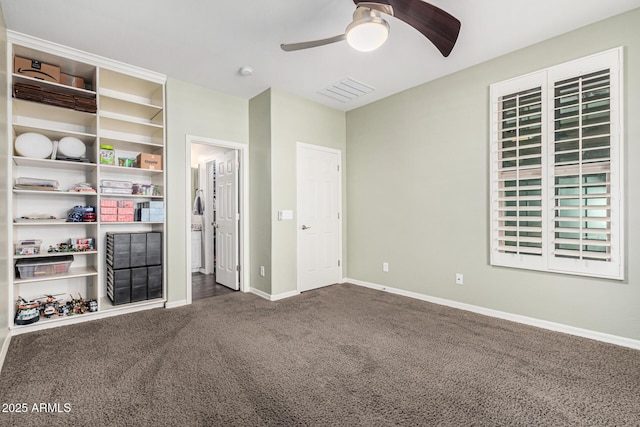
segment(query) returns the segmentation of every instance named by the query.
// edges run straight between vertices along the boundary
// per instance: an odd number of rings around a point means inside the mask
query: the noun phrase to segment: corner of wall
[[[251,287],[265,294],[271,294],[272,288],[272,265],[271,196],[271,88],[249,100],[250,182],[250,255],[252,270],[249,274]]]

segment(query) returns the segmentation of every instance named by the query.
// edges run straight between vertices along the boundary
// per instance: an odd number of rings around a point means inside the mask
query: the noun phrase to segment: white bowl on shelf
[[[69,136],[61,138],[58,144],[57,151],[57,155],[61,155],[70,158],[80,158],[84,156],[86,152],[86,146],[79,138]]]
[[[18,136],[15,141],[15,150],[18,155],[24,157],[40,159],[50,158],[53,150],[53,143],[48,137],[42,134],[33,132],[27,132]]]

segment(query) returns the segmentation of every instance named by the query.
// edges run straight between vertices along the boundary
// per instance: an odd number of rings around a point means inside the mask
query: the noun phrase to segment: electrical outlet
[[[388,272],[389,270],[389,263],[387,262],[383,262],[383,267],[382,265],[383,272]]]
[[[455,283],[458,285],[463,285],[463,274],[459,273],[456,273],[455,278]]]
[[[259,269],[260,276],[263,277],[265,276],[265,268],[264,266],[260,266]]]

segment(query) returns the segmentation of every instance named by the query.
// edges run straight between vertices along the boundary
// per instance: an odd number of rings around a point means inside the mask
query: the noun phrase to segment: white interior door
[[[340,193],[341,177],[339,169],[340,151],[304,144],[298,144],[297,153],[297,197],[298,287],[298,291],[304,291],[336,283],[341,279],[341,231],[340,223],[341,197]]]
[[[231,150],[216,159],[216,216],[215,223],[216,237],[215,241],[216,253],[216,282],[235,290],[239,289],[238,239],[239,212],[238,207],[238,175],[239,167],[237,150]]]

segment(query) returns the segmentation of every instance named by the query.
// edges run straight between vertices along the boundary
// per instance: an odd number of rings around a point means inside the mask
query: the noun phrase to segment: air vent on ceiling
[[[344,103],[345,103],[373,91],[375,88],[348,77],[330,86],[319,91],[322,94]]]

